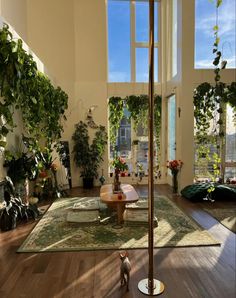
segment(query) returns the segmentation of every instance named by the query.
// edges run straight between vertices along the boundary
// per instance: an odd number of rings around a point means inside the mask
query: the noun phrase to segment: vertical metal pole
[[[140,281],[138,285],[139,290],[144,294],[152,296],[160,294],[164,291],[164,287],[163,283],[153,278],[153,259],[154,239],[153,235],[154,225],[154,174],[153,176],[154,168],[153,164],[154,152],[154,0],[149,0],[149,111],[148,115],[149,139],[149,151],[148,155],[149,161],[148,166],[149,164],[148,195],[148,218],[149,222],[148,239],[149,266],[148,274],[148,278]]]
[[[148,185],[148,194],[149,200],[148,205],[149,215],[148,213],[149,223],[149,238],[148,236],[149,242],[148,248],[149,254],[149,266],[148,285],[150,289],[154,289],[153,280],[153,221],[154,197],[153,164],[153,157],[154,153],[153,144],[153,137],[154,133],[153,131],[154,119],[153,121],[154,113],[154,100],[153,96],[154,88],[154,0],[149,0],[149,92],[149,102],[148,125],[149,128],[148,133],[149,140],[148,161],[149,170]]]

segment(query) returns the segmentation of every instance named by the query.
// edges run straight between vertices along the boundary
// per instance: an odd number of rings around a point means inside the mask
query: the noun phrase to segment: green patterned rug
[[[57,251],[71,251],[92,250],[115,249],[147,248],[148,242],[148,227],[144,225],[130,226],[125,225],[121,228],[117,229],[115,225],[116,218],[106,206],[100,202],[99,198],[80,198],[65,198],[56,200],[37,224],[17,252],[34,252]],[[158,220],[158,226],[154,230],[154,247],[174,247],[212,245],[219,245],[220,243],[213,238],[208,232],[204,230],[194,221],[185,214],[173,203],[168,198],[161,196],[157,196],[154,201],[155,210],[154,213]],[[68,217],[75,203],[86,200],[97,201],[99,205],[100,222],[87,225],[73,222],[68,222]]]
[[[235,205],[230,207],[226,207],[220,208],[204,208],[205,212],[206,211],[219,221],[220,223],[233,232],[236,233],[236,207]]]

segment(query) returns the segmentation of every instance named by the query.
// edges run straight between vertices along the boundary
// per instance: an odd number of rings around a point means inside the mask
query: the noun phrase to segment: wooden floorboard
[[[19,224],[15,230],[6,232],[0,232],[0,298],[17,298],[21,297],[44,298],[59,297],[67,298],[71,297],[80,298],[98,298],[109,297],[113,298],[126,297],[138,298],[146,296],[139,292],[137,285],[140,280],[148,277],[148,251],[142,249],[129,251],[130,260],[132,267],[130,285],[130,291],[126,292],[124,287],[120,288],[119,275],[120,262],[117,251],[108,250],[100,251],[74,252],[20,253],[15,252],[22,243],[37,222],[31,221],[26,223]],[[154,250],[154,277],[164,282],[166,291],[159,297],[178,298],[200,297],[205,298],[236,298],[235,284],[236,236],[203,210],[204,205],[215,206],[214,203],[205,202],[201,203],[193,203],[181,197],[172,196],[170,188],[166,185],[158,185],[155,190],[157,194],[167,196],[200,225],[207,230],[216,238],[222,242],[221,246],[194,247],[182,248],[162,248]],[[85,191],[81,188],[76,188],[71,191],[71,196],[99,196],[99,188]],[[137,186],[136,188],[140,196],[146,196],[148,191],[147,186]],[[219,207],[233,202],[215,202]]]

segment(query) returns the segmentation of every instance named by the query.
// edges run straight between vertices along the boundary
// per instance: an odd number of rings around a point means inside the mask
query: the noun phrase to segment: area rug
[[[93,198],[89,197],[80,198],[76,197],[74,198],[65,198],[56,200],[51,206],[26,239],[17,252],[34,252],[57,251],[72,251],[91,250],[118,249],[147,248],[148,244],[148,226],[123,226],[117,230],[115,223],[116,217],[110,211],[105,204],[101,203],[98,197]],[[185,214],[173,203],[168,198],[161,196],[154,199],[155,212],[154,213],[158,220],[158,226],[154,230],[154,247],[177,247],[190,246],[213,245],[221,244],[213,238],[208,232],[204,230],[194,221]],[[87,225],[67,221],[68,215],[71,211],[74,204],[86,200],[93,200],[98,202],[99,206],[100,223]]]
[[[236,233],[236,206],[230,206],[232,207],[216,208],[204,208],[205,212],[206,211],[216,219],[223,225],[230,230],[235,233]]]

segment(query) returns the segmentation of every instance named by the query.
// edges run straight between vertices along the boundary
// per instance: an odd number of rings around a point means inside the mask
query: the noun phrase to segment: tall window
[[[212,63],[214,56],[212,52],[214,41],[214,35],[213,28],[216,24],[216,14],[215,1],[195,0],[195,68],[202,68],[202,69],[214,67]],[[235,46],[236,42],[236,4],[235,0],[223,0],[222,5],[218,9],[218,15],[219,37],[220,38],[219,49],[222,53],[222,59],[227,61],[227,68],[236,68],[236,50]]]
[[[109,159],[111,165],[113,159],[117,154],[126,160],[129,169],[127,175],[137,174],[148,175],[148,95],[142,95],[138,96],[132,95],[123,99],[115,97],[109,99],[109,112],[110,152]],[[158,166],[160,163],[160,154],[161,114],[161,97],[155,94],[154,99],[154,158],[155,172],[158,176]],[[114,171],[110,165],[110,172]],[[139,100],[141,104],[137,104]]]
[[[225,182],[232,179],[236,177],[236,124],[234,118],[234,112],[231,106],[227,104],[225,115],[225,124],[223,125],[224,129],[225,140],[223,148],[220,151],[220,139],[213,136],[219,131],[215,129],[216,125],[217,119],[215,116],[212,121],[211,126],[208,133],[208,141],[201,150],[199,153],[199,146],[195,140],[195,181],[207,181],[213,179],[213,168],[214,160],[213,156],[215,152],[220,157],[222,157],[220,163],[221,169],[221,173],[223,174]]]
[[[134,129],[134,125],[130,119],[128,119],[130,113],[125,109],[123,118],[120,122],[120,126],[118,130],[115,147],[110,146],[110,160],[112,160],[116,151],[121,157],[125,159],[125,160],[128,165],[130,175],[131,174],[140,173],[140,169],[144,175],[148,175],[148,133],[147,129],[140,126],[136,129]],[[110,172],[114,171],[110,167]]]
[[[236,124],[234,120],[234,115],[232,107],[231,108],[228,104],[227,106],[226,119],[226,132],[225,153],[225,179],[228,180],[233,179],[231,178],[236,178]]]
[[[146,0],[136,1],[112,0],[108,0],[108,8],[107,12],[108,18],[108,61],[109,69],[108,78],[109,82],[148,82],[148,53],[149,31],[149,2]],[[159,3],[155,2],[154,6],[155,10],[154,16],[155,20],[154,37],[155,46],[154,53],[154,81],[158,82],[158,56],[159,54],[158,49],[159,45],[158,32],[158,25]]]
[[[172,0],[172,76],[174,77],[177,73],[177,0]]]

